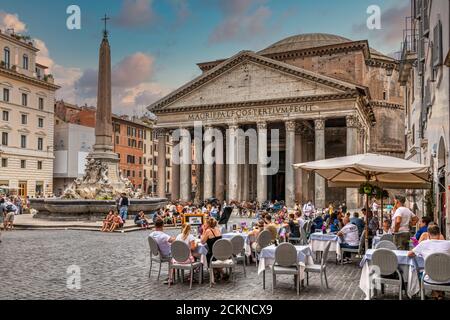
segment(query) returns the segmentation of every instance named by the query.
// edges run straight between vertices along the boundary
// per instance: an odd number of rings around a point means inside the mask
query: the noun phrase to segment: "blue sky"
[[[100,19],[106,12],[111,18],[109,25],[114,70],[113,75],[114,108],[117,113],[131,113],[201,74],[195,63],[228,57],[244,49],[258,51],[277,41],[294,34],[314,32],[320,32],[338,34],[355,40],[368,39],[371,46],[385,53],[391,53],[399,50],[404,19],[408,12],[410,0],[315,0],[151,0],[40,0],[38,6],[32,0],[0,0],[0,27],[4,28],[11,25],[39,40],[40,46],[46,46],[41,54],[42,61],[50,64],[57,80],[64,85],[58,96],[79,104],[95,104],[95,77],[98,60],[98,48],[101,38],[102,23]],[[67,30],[66,25],[66,9],[71,3],[81,7],[82,30]],[[371,5],[378,5],[382,11],[381,19],[382,29],[370,31],[366,28],[367,8]]]

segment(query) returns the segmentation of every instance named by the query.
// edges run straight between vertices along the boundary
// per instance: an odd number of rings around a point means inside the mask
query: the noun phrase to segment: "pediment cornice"
[[[188,95],[198,88],[215,79],[224,73],[238,65],[245,62],[251,62],[269,68],[277,70],[281,72],[298,78],[304,80],[320,84],[334,89],[344,93],[350,93],[367,92],[367,88],[347,82],[322,75],[281,62],[262,56],[256,54],[250,51],[243,51],[221,63],[209,71],[205,73],[163,98],[148,107],[149,111],[159,112],[174,102]]]

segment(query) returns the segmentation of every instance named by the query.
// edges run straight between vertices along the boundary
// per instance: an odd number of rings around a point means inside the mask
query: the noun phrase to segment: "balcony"
[[[418,57],[418,41],[417,43],[418,36],[414,28],[406,28],[403,32],[404,36],[404,40],[401,46],[401,56],[399,70],[399,81],[402,86],[406,85],[409,79],[410,74],[412,68],[417,61]],[[406,25],[412,26],[411,21],[413,17],[406,17]]]

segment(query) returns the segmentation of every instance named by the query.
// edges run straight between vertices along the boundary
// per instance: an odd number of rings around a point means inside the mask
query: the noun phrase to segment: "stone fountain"
[[[109,210],[116,209],[116,199],[122,194],[126,194],[130,200],[129,215],[133,215],[142,210],[146,213],[159,209],[167,203],[167,199],[153,198],[145,198],[141,192],[134,190],[133,186],[129,180],[121,176],[119,168],[119,159],[117,154],[113,152],[112,129],[111,84],[111,53],[108,38],[108,33],[105,26],[103,39],[100,48],[99,63],[98,94],[95,131],[96,139],[93,151],[88,157],[84,176],[75,180],[60,199],[31,199],[30,202],[33,209],[37,210],[36,218],[59,220],[96,220],[105,216]]]

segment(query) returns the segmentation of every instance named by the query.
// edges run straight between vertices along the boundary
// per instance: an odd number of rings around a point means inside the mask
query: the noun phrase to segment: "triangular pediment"
[[[258,55],[252,52],[245,51],[231,58],[158,101],[148,108],[153,111],[176,109],[182,109],[186,107],[191,107],[211,105],[220,105],[241,102],[274,100],[278,99],[336,95],[355,91],[355,85],[325,76]]]

